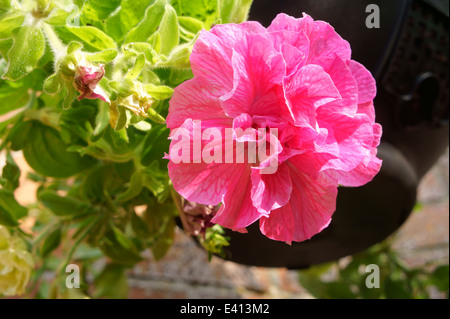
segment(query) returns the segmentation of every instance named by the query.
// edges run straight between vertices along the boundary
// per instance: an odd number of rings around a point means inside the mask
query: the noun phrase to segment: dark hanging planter
[[[266,26],[280,11],[299,18],[304,11],[315,19],[329,22],[341,36],[350,42],[353,50],[353,58],[366,66],[373,74],[377,81],[378,93],[374,102],[378,121],[383,127],[383,136],[378,155],[383,161],[382,169],[372,182],[360,188],[340,188],[337,201],[337,208],[330,226],[308,241],[289,245],[268,239],[260,233],[258,223],[248,227],[248,234],[227,231],[232,243],[227,249],[228,259],[242,264],[273,267],[303,268],[314,264],[333,260],[358,252],[386,238],[402,225],[414,207],[417,187],[420,180],[448,147],[449,135],[448,119],[449,115],[448,98],[448,26],[449,22],[448,1],[427,0],[370,1],[380,8],[380,28],[366,28],[366,2],[350,0],[325,0],[321,1],[307,0],[258,0],[253,3],[249,19],[259,21]]]

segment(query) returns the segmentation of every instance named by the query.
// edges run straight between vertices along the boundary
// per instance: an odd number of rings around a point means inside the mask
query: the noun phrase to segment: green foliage
[[[14,196],[13,192],[9,191],[5,189],[0,189],[0,224],[5,226],[14,227],[19,225],[19,220],[27,215],[28,211],[25,207],[21,206],[16,200]]]
[[[199,238],[202,245],[208,252],[209,260],[212,256],[214,254],[218,255],[222,257],[226,257],[226,253],[224,247],[229,246],[229,237],[223,235],[226,233],[220,225],[215,225],[207,229],[204,238]]]
[[[102,272],[95,279],[95,290],[93,294],[94,298],[121,299],[126,298],[128,293],[128,284],[124,266],[112,263],[106,265]]]
[[[24,1],[1,1],[0,22],[0,150],[6,154],[6,162],[0,171],[0,224],[24,236],[37,264],[29,290],[37,292],[36,298],[125,298],[127,294],[126,269],[143,260],[142,251],[149,249],[157,260],[163,258],[173,243],[178,212],[175,204],[178,195],[173,192],[167,169],[167,160],[163,159],[169,148],[169,129],[164,125],[173,88],[193,76],[190,68],[189,57],[199,32],[218,23],[245,21],[250,4],[249,0],[106,0],[22,0]],[[32,171],[27,177],[38,184],[37,203],[25,207],[18,203],[14,193],[20,185],[21,172],[12,155],[13,151],[21,152]],[[64,269],[68,263],[80,263],[83,277],[80,290],[67,289],[64,284]],[[220,254],[228,243],[220,228],[215,227],[206,234],[204,245],[211,253]],[[44,271],[54,271],[55,279],[51,284],[41,281],[40,277]],[[107,258],[108,264],[99,272],[93,266],[98,258]],[[27,233],[21,230],[22,221],[33,220],[33,228]],[[85,280],[89,272],[94,280],[91,288]],[[145,207],[145,211],[138,214],[136,207]]]
[[[339,261],[313,266],[307,269],[299,271],[299,280],[301,285],[309,291],[314,297],[324,299],[430,299],[430,290],[433,286],[448,296],[449,292],[449,270],[448,265],[425,265],[414,268],[408,267],[401,259],[391,245],[391,238],[364,251]],[[372,276],[379,276],[376,283]],[[370,265],[378,269],[365,268]]]
[[[109,36],[99,29],[94,27],[89,26],[73,27],[62,26],[55,28],[57,33],[60,38],[64,43],[68,44],[72,41],[79,41],[84,45],[87,50],[92,51],[100,51],[108,49],[115,49],[117,45],[113,39]]]

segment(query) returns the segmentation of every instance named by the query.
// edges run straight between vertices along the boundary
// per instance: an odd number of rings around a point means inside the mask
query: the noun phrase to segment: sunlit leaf
[[[15,29],[12,35],[14,42],[12,47],[8,52],[8,68],[2,78],[6,79],[15,81],[25,76],[31,72],[44,54],[45,48],[45,40],[42,32],[40,28],[33,26],[23,26],[25,27]]]

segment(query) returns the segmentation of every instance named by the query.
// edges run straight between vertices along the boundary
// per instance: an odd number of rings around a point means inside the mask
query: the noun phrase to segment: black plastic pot
[[[375,102],[377,121],[382,124],[384,132],[378,155],[384,162],[380,172],[371,183],[359,188],[340,188],[337,201],[337,208],[330,226],[308,241],[288,245],[268,239],[260,233],[258,223],[251,225],[246,235],[230,231],[226,234],[231,237],[228,259],[242,264],[273,267],[303,268],[314,264],[333,260],[355,253],[383,240],[399,228],[408,217],[416,201],[416,192],[419,181],[448,147],[449,137],[448,118],[449,114],[448,99],[448,22],[448,1],[428,0],[369,1],[373,4],[378,4],[380,11],[380,28],[367,29],[365,22],[367,17],[366,7],[370,2],[354,0],[255,0],[252,6],[249,19],[259,21],[267,27],[278,13],[283,12],[299,18],[304,11],[315,19],[329,22],[341,36],[350,42],[353,52],[353,58],[366,66],[373,74],[377,81],[378,92]]]

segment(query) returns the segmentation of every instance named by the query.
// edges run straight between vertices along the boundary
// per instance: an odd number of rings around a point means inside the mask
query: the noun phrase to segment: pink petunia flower
[[[104,101],[109,103],[110,101],[106,93],[98,84],[103,77],[105,73],[104,69],[104,65],[100,64],[98,67],[88,63],[88,65],[78,65],[75,69],[74,83],[74,87],[80,92],[78,99],[80,100],[84,98],[90,99],[94,99],[99,98]]]
[[[306,14],[300,20],[280,13],[267,29],[256,22],[237,24],[217,25],[209,31],[202,31],[194,46],[190,60],[194,77],[177,87],[171,100],[166,124],[171,130],[168,170],[175,189],[186,199],[205,205],[222,205],[211,222],[239,231],[259,220],[261,232],[271,239],[288,242],[307,240],[327,227],[335,210],[338,185],[349,186],[360,186],[372,180],[381,167],[381,160],[376,157],[381,135],[381,126],[375,122],[373,100],[376,94],[375,80],[365,67],[352,60],[350,44],[341,38],[328,23],[314,20]],[[267,133],[258,145],[270,142],[277,160],[276,171],[267,174],[268,160],[250,161],[250,145],[259,129],[276,129],[277,134]],[[216,147],[231,150],[235,158],[242,153],[247,156],[245,161],[226,161],[224,151],[212,161],[202,157]],[[182,150],[189,152],[190,161],[174,160]]]

